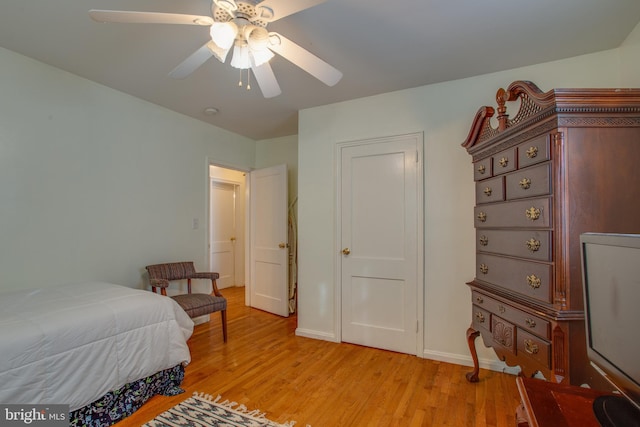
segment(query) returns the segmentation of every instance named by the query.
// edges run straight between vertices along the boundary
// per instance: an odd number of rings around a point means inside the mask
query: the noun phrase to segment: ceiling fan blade
[[[260,18],[267,22],[272,22],[282,18],[317,5],[325,2],[327,0],[265,0],[255,5],[255,10]]]
[[[186,77],[192,73],[214,55],[208,46],[211,42],[210,40],[188,57],[173,70],[169,74],[170,77],[177,79],[181,79]]]
[[[129,23],[173,24],[194,25],[211,26],[214,20],[208,16],[192,15],[165,13],[128,11],[104,10],[100,10],[92,9],[88,12],[92,19],[98,22]]]
[[[343,75],[340,71],[292,41],[277,33],[271,32],[269,48],[291,62],[329,86],[334,86],[341,79]]]
[[[277,96],[281,94],[281,89],[278,83],[271,67],[269,63],[265,62],[259,66],[252,66],[251,68],[264,97],[267,98],[271,98]]]

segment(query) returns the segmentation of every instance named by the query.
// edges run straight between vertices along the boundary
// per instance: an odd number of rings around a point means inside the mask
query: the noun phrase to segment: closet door
[[[342,341],[412,354],[418,353],[418,334],[420,327],[418,322],[419,286],[419,236],[418,224],[421,219],[421,177],[419,173],[421,144],[421,135],[409,135],[370,141],[342,147],[340,154],[340,213],[341,323]]]

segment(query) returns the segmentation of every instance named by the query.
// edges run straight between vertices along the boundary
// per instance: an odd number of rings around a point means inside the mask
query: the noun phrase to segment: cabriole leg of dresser
[[[466,374],[466,379],[470,382],[474,383],[479,381],[479,376],[478,378],[479,370],[479,363],[475,343],[476,338],[479,336],[480,332],[476,330],[471,327],[467,329],[466,335],[469,348],[473,360],[474,366],[473,371]]]

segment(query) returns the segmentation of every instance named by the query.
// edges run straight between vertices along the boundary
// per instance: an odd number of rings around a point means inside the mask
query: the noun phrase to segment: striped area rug
[[[244,406],[227,400],[223,401],[219,395],[215,400],[211,396],[200,393],[196,393],[191,397],[158,416],[144,425],[144,427],[183,427],[187,426],[202,427],[291,427],[296,423],[292,421],[282,424],[267,419],[264,413],[257,410],[249,410]]]

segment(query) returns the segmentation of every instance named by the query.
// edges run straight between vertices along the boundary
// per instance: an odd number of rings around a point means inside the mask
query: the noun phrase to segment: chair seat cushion
[[[171,297],[178,303],[191,318],[197,317],[219,311],[226,310],[227,306],[227,300],[223,297],[218,297],[207,294],[197,294],[188,294],[176,295]]]

